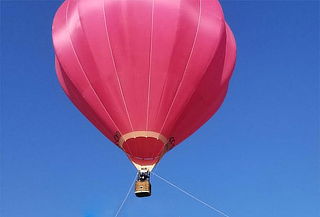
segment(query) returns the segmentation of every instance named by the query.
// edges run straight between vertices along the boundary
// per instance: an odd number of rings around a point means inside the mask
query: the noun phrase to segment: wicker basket
[[[149,181],[150,180],[144,180],[142,181],[138,180],[137,182],[136,180],[135,187],[135,195],[138,197],[144,197],[151,196],[151,185]]]

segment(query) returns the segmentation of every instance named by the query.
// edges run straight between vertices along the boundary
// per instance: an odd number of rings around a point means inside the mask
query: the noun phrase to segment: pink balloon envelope
[[[103,134],[125,152],[137,169],[146,168],[150,170],[156,165],[165,153],[183,141],[205,123],[217,110],[223,102],[234,66],[236,57],[236,46],[234,36],[225,21],[221,7],[217,0],[73,0],[66,0],[58,10],[54,18],[52,33],[56,57],[56,69],[59,81],[67,95],[74,104]]]

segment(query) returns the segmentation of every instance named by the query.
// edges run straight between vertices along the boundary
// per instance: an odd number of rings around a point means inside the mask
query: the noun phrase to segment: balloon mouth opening
[[[128,157],[133,163],[141,166],[154,165],[159,162],[159,161],[163,155],[166,151],[166,144],[165,144],[160,140],[156,138],[150,137],[137,137],[135,138],[131,138],[125,141],[122,145],[122,149],[124,150]]]

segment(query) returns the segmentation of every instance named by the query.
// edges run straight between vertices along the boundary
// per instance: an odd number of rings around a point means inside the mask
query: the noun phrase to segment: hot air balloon
[[[139,171],[135,192],[137,196],[147,196],[151,195],[150,172],[166,152],[172,149],[203,125],[219,108],[225,97],[236,59],[236,46],[234,37],[224,18],[223,12],[218,0],[66,0],[59,8],[54,18],[52,29],[56,68],[58,79],[66,94],[72,102],[106,137],[120,148]]]

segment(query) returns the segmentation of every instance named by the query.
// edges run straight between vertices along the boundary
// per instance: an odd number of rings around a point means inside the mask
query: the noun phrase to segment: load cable
[[[129,195],[131,191],[136,180],[137,175],[137,173],[134,177],[133,181],[125,197],[117,211],[115,217],[117,217],[119,214]]]
[[[150,172],[154,175],[161,180],[165,182],[175,188],[182,192],[193,199],[204,205],[214,211],[226,217],[231,217],[222,211],[205,202],[188,192],[181,188],[164,178],[160,176],[154,172]]]

